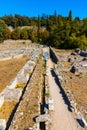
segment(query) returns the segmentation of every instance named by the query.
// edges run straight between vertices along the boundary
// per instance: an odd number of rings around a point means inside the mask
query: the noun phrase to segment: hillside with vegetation
[[[21,39],[29,39],[33,41],[34,42],[41,43],[39,44],[44,44],[56,47],[56,48],[65,49],[72,49],[76,48],[85,49],[87,46],[87,18],[81,19],[79,17],[73,18],[71,9],[69,13],[66,17],[59,15],[58,16],[56,11],[55,10],[53,15],[47,15],[43,14],[42,16],[34,17],[21,16],[16,14],[14,16],[10,15],[6,16],[6,15],[1,18],[0,19],[0,41],[2,41],[6,39],[16,39],[14,40]],[[11,28],[7,28],[10,27],[12,27]],[[10,29],[12,28],[12,30]]]

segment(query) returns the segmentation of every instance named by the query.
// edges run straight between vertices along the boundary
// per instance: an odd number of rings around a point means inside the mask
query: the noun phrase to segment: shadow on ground
[[[62,87],[58,77],[54,71],[55,70],[51,69],[51,73],[54,78],[55,82],[60,89],[60,94],[61,94],[65,104],[68,106],[68,109],[71,113],[70,104],[70,103]]]

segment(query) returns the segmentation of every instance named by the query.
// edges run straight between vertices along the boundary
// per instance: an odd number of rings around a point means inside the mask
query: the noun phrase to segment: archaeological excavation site
[[[81,50],[78,48],[74,50],[70,50],[56,49],[49,46],[37,44],[30,41],[32,40],[6,40],[0,44],[0,130],[87,130],[87,50]]]

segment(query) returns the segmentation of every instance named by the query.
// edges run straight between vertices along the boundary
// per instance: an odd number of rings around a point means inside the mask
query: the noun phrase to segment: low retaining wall
[[[57,64],[59,60],[58,56],[57,56],[51,47],[49,48],[50,50],[50,57],[52,58],[53,62],[55,62]]]
[[[19,100],[21,96],[22,92],[22,88],[16,88],[17,84],[20,83],[24,83],[26,87],[26,85],[27,83],[31,74],[32,74],[34,68],[36,64],[34,61],[29,60],[18,73],[16,77],[8,84],[4,90],[0,93],[1,97],[4,96],[6,101],[6,97],[8,99],[12,99],[10,98],[18,100],[17,99]],[[2,99],[2,97],[1,100],[0,99],[1,102],[1,106],[3,101]]]

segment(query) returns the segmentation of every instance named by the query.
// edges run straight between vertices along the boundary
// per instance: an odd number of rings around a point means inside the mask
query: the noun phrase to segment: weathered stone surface
[[[77,117],[78,120],[83,127],[87,127],[87,123],[85,119],[84,118],[80,112]]]
[[[44,114],[39,116],[34,120],[38,123],[43,122],[50,121],[50,118],[49,114]]]
[[[3,105],[4,101],[4,96],[1,96],[0,94],[0,107]]]
[[[20,83],[27,83],[27,82],[29,78],[29,74],[24,74],[22,75],[18,75],[17,77],[17,81]]]
[[[52,98],[50,97],[48,100],[48,106],[49,110],[54,110],[54,102]]]
[[[0,130],[5,130],[6,126],[6,120],[2,119],[0,119]]]
[[[33,43],[29,40],[6,40],[6,42],[5,40],[1,46],[0,44],[1,49],[0,47],[0,60],[8,60],[14,58],[19,58],[23,56],[23,55],[27,55],[32,56],[35,58],[35,57],[38,58],[38,54],[40,53],[42,46],[37,44],[31,44]],[[13,47],[10,46],[13,45]],[[23,43],[25,44],[22,44]],[[35,55],[32,55],[33,54]]]
[[[79,70],[74,66],[73,65],[70,71],[73,73],[74,73]]]
[[[0,58],[1,60],[5,60],[13,58],[19,58],[23,56],[24,55],[30,56],[29,57],[29,58],[25,65],[23,67],[18,73],[16,77],[12,80],[0,94],[0,105],[1,107],[5,99],[6,100],[19,100],[22,94],[23,90],[21,87],[21,89],[17,88],[15,88],[18,83],[27,83],[27,82],[29,79],[31,73],[32,73],[37,61],[38,60],[41,53],[42,46],[36,44],[32,44],[28,46],[27,45],[27,41],[23,40],[25,41],[21,41],[21,42],[25,42],[25,43],[24,47],[19,46],[17,49],[16,45],[14,48],[10,48],[11,42],[10,44],[6,43],[2,43],[5,44],[7,44],[5,48],[2,44],[3,48],[2,46],[3,49],[0,52]],[[1,121],[0,128],[3,130],[4,130],[4,127],[6,124],[2,119]],[[39,123],[35,124],[33,130],[40,130],[37,128],[39,128],[38,124]],[[24,114],[22,113],[24,112],[21,112],[17,117],[17,119]],[[13,128],[14,126],[15,120],[13,120],[12,122],[13,124]],[[13,44],[18,41],[13,41],[12,39],[12,44]],[[4,126],[3,125],[4,122]],[[46,120],[46,117],[45,118]]]
[[[72,62],[72,63],[76,60],[72,57],[69,57],[68,60],[68,62]]]
[[[34,124],[33,129],[34,130],[40,130],[39,125],[39,123],[35,123],[37,124]]]
[[[11,89],[15,88],[15,87],[17,84],[17,78],[13,79],[7,86],[7,88]]]
[[[80,48],[76,48],[75,51],[76,53],[80,54],[81,51]]]
[[[82,56],[87,57],[87,51],[81,51],[80,54]]]
[[[1,94],[2,97],[3,95],[5,100],[11,99],[14,100],[18,100],[20,97],[22,93],[22,90],[20,89],[10,89],[6,88]]]

